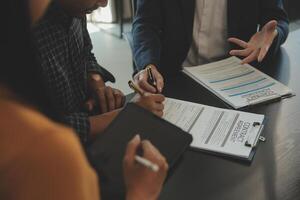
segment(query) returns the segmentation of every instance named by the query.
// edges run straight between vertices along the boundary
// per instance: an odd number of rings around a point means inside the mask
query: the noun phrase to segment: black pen
[[[148,75],[148,83],[154,87],[155,87],[156,91],[158,91],[157,87],[157,83],[154,76],[153,75],[151,65],[150,65],[146,67],[146,71]]]

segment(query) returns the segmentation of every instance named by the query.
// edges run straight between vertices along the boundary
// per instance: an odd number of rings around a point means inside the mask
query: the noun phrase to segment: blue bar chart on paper
[[[292,95],[291,89],[267,75],[247,64],[242,65],[241,60],[236,57],[231,57],[224,60],[200,66],[184,68],[183,72],[185,73],[208,89],[230,105],[236,109],[250,105],[256,104],[281,97],[287,95]]]

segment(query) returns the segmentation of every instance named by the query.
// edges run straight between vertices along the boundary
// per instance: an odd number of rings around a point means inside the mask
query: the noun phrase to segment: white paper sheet
[[[246,141],[250,142],[254,146],[255,140],[259,135],[261,130],[261,126],[253,126],[253,122],[258,122],[262,125],[264,119],[264,115],[261,115],[213,107],[203,105],[169,98],[167,98],[165,102],[164,119],[170,122],[193,135],[193,141],[191,145],[193,147],[205,150],[246,158],[248,158],[251,152],[252,148],[245,145]]]
[[[220,61],[200,66],[184,68],[183,72],[207,88],[216,95],[236,109],[250,105],[256,104],[290,94],[293,92],[286,86],[247,64],[241,65],[241,60],[236,57],[231,57]]]

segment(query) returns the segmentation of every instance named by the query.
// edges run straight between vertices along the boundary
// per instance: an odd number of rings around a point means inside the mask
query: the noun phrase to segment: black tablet
[[[135,135],[139,134],[142,140],[146,139],[150,141],[166,158],[170,167],[171,168],[189,146],[192,141],[192,136],[181,129],[147,111],[133,103],[126,104],[126,106],[104,132],[100,134],[87,151],[92,164],[97,171],[100,179],[102,198],[111,199],[123,198],[125,193],[125,188],[123,178],[123,168],[122,164],[127,144]]]

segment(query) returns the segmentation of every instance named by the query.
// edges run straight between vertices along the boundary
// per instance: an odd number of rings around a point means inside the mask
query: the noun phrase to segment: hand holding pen
[[[164,103],[165,98],[163,95],[159,94],[153,94],[145,92],[141,89],[140,89],[138,85],[134,84],[133,80],[128,82],[130,88],[135,92],[138,94],[132,100],[133,102],[142,107],[150,111],[156,115],[160,117],[164,116],[163,115],[164,106],[163,101]]]
[[[123,163],[123,167],[125,182],[127,193],[127,199],[157,199],[160,192],[166,176],[168,169],[168,165],[166,160],[161,154],[151,143],[151,142],[146,140],[142,141],[139,135],[137,135],[128,143]],[[142,157],[137,155],[137,151],[140,147],[143,152]]]
[[[143,90],[147,92],[154,93],[161,93],[163,89],[164,85],[164,81],[162,76],[154,65],[151,64],[146,67],[146,68],[135,75],[134,78],[135,83]]]
[[[152,72],[152,68],[151,66],[147,66],[145,70],[146,70],[148,77],[148,83],[156,89],[156,93],[158,92],[156,79],[155,78]]]

